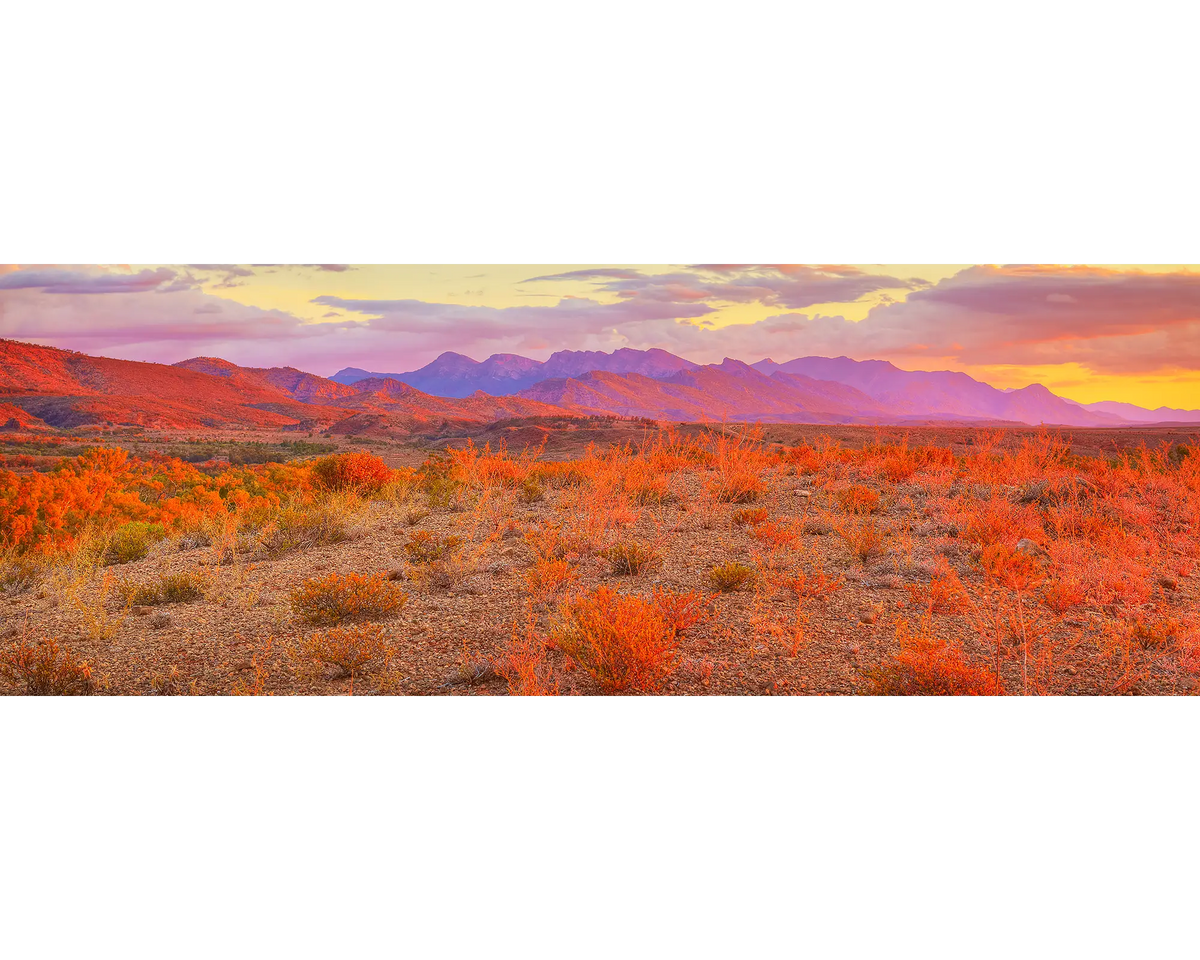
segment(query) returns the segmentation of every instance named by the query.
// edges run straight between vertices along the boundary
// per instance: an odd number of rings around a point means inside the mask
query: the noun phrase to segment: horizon
[[[1038,384],[1075,403],[1124,402],[1150,409],[1200,407],[1195,384],[1200,358],[1200,265],[693,265],[687,266],[257,265],[195,264],[49,267],[0,265],[0,336],[117,359],[172,363],[207,355],[249,367],[289,366],[327,378],[348,367],[382,373],[412,373],[448,351],[480,362],[499,353],[543,361],[557,351],[663,350],[698,364],[820,357],[887,361],[903,371],[954,371],[1007,391]]]

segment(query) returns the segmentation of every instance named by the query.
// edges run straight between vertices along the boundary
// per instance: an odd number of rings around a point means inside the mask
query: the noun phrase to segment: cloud
[[[615,268],[599,268],[597,269],[583,269],[556,274],[533,277],[521,282],[526,283],[548,281],[596,280],[615,279],[637,279],[644,276],[640,271]]]
[[[39,290],[44,293],[77,295],[139,292],[158,289],[178,278],[176,271],[164,267],[152,270],[146,269],[136,274],[111,273],[84,268],[76,269],[53,268],[49,269],[17,270],[0,276],[0,290]]]
[[[346,264],[253,264],[254,267],[267,267],[283,269],[302,269],[315,268],[320,271],[325,272],[346,272],[354,269],[353,266]]]
[[[870,294],[885,290],[914,290],[919,286],[914,281],[867,273],[856,267],[845,266],[700,264],[673,273],[648,275],[635,270],[615,269],[588,269],[531,278],[528,282],[555,280],[593,281],[599,290],[626,299],[656,300],[670,302],[759,303],[771,307],[801,309],[817,304],[854,302]]]
[[[199,271],[210,272],[219,272],[230,276],[245,277],[254,276],[253,270],[248,267],[228,264],[188,264],[189,268]]]
[[[706,304],[632,300],[606,304],[583,297],[567,297],[552,305],[498,307],[434,303],[417,300],[359,300],[320,295],[312,303],[366,315],[363,325],[371,330],[423,336],[430,342],[444,342],[447,350],[474,340],[492,341],[513,340],[557,341],[568,343],[577,337],[651,320],[675,320],[699,318],[716,310]]]

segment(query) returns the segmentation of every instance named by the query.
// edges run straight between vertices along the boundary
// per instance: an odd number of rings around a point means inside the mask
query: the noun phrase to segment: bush
[[[838,531],[850,548],[855,557],[864,564],[874,558],[882,556],[886,553],[886,533],[879,528],[873,519],[859,525],[847,527]]]
[[[1055,613],[1062,614],[1083,602],[1085,598],[1085,592],[1082,582],[1076,577],[1068,577],[1053,581],[1047,585],[1044,591],[1044,601]]]
[[[260,538],[260,543],[268,555],[274,557],[296,550],[343,542],[351,538],[344,516],[327,504],[318,504],[307,509],[289,508],[282,510],[265,529]]]
[[[902,621],[896,628],[901,650],[880,668],[867,674],[871,692],[878,695],[900,696],[991,696],[1003,694],[1004,690],[993,673],[970,664],[960,649],[931,635],[925,624],[915,630]]]
[[[525,575],[526,588],[533,596],[548,596],[562,589],[577,577],[577,570],[566,560],[547,557],[538,557]]]
[[[753,527],[765,522],[768,518],[768,512],[764,507],[743,509],[735,512],[732,517],[734,524],[742,526],[747,525]]]
[[[454,506],[466,484],[459,478],[452,474],[453,463],[442,458],[432,457],[423,464],[418,472],[420,487],[427,497],[427,504],[430,509],[446,509]]]
[[[453,536],[440,537],[431,531],[418,531],[409,535],[409,541],[403,548],[409,562],[418,565],[427,565],[450,557],[460,552],[463,542],[461,537]]]
[[[405,523],[409,526],[415,526],[428,516],[430,512],[427,508],[421,507],[411,507],[406,512],[404,516]]]
[[[636,576],[660,566],[662,561],[660,553],[653,548],[632,541],[615,545],[601,552],[602,556],[608,561],[615,574]]]
[[[13,597],[27,593],[43,579],[43,566],[28,558],[22,557],[5,563],[0,569],[0,596]]]
[[[755,570],[743,564],[734,562],[713,566],[709,573],[709,581],[713,588],[723,593],[733,592],[753,582],[755,578]]]
[[[527,476],[518,489],[517,493],[517,497],[521,502],[529,504],[539,502],[544,499],[544,491],[540,484],[531,477]]]
[[[653,601],[662,614],[667,624],[680,636],[687,630],[706,619],[712,597],[699,591],[690,591],[686,593],[680,593],[657,587],[653,590]]]
[[[838,492],[836,496],[838,504],[848,512],[856,514],[867,514],[877,512],[881,499],[876,491],[861,485],[854,485],[846,489]]]
[[[914,604],[927,610],[932,613],[941,613],[952,614],[961,612],[966,605],[967,595],[961,580],[953,570],[946,570],[939,574],[933,576],[928,586],[911,584],[907,584],[905,588]]]
[[[709,490],[713,497],[720,503],[743,504],[755,502],[766,489],[765,484],[758,475],[748,470],[730,470],[723,473],[717,481],[710,485]]]
[[[320,488],[337,491],[351,491],[366,496],[379,492],[391,479],[391,471],[381,458],[369,453],[354,452],[323,457],[315,462],[312,469],[313,482]]]
[[[407,602],[407,594],[381,575],[367,576],[352,573],[344,575],[332,573],[325,577],[309,580],[290,595],[293,612],[305,621],[315,624],[336,624],[346,621],[358,621],[382,619],[395,613]]]
[[[137,521],[122,524],[111,534],[105,547],[101,560],[103,565],[108,566],[133,562],[143,559],[149,551],[151,545],[164,537],[165,532],[161,524],[153,524]]]
[[[54,640],[44,640],[37,644],[20,643],[0,655],[0,678],[17,687],[25,694],[35,696],[56,696],[89,695],[95,692],[96,687],[88,663],[78,661],[65,649],[60,648]]]
[[[620,594],[608,587],[600,587],[589,594],[564,602],[552,633],[557,646],[585,668],[605,692],[616,693],[632,690],[643,692],[656,692],[673,670],[677,649],[677,630],[671,626],[658,606],[638,596]]]
[[[296,651],[299,658],[312,667],[332,666],[351,678],[382,666],[387,666],[396,655],[397,649],[386,637],[383,628],[376,624],[361,624],[353,627],[334,628],[297,641]]]
[[[155,582],[140,586],[127,581],[117,588],[127,604],[138,606],[153,606],[165,604],[190,602],[203,599],[204,591],[200,577],[195,574],[178,573],[162,576]]]

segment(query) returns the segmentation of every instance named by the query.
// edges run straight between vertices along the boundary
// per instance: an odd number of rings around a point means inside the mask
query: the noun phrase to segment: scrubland
[[[1187,443],[1148,445],[1083,457],[1058,433],[969,430],[953,447],[890,432],[851,447],[816,429],[798,442],[767,442],[756,428],[666,429],[644,429],[631,443],[580,449],[567,459],[548,460],[540,449],[509,450],[467,443],[397,467],[366,451],[206,468],[169,456],[134,457],[119,448],[64,449],[51,470],[0,474],[0,691],[13,694],[869,694],[998,695],[1195,693],[1200,672],[1200,453]]]

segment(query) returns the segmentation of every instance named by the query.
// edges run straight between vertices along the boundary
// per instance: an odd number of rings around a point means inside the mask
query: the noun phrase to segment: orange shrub
[[[1056,579],[1047,585],[1043,593],[1043,598],[1047,606],[1059,614],[1063,614],[1068,610],[1082,603],[1085,598],[1085,592],[1082,584],[1077,577],[1069,577],[1064,579]]]
[[[946,569],[934,576],[928,585],[906,584],[905,588],[915,604],[928,610],[932,613],[957,613],[962,611],[966,602],[966,591],[956,572],[950,569]]]
[[[770,546],[778,548],[794,546],[798,539],[798,533],[791,525],[774,521],[764,521],[752,527],[751,534],[757,539]]]
[[[32,696],[87,695],[95,692],[96,686],[87,663],[78,661],[65,649],[60,648],[54,640],[45,640],[36,644],[22,643],[14,645],[0,656],[0,678],[18,688],[19,692]]]
[[[741,526],[747,525],[753,527],[758,525],[767,521],[768,517],[768,511],[764,508],[747,508],[735,512],[732,517],[734,524]]]
[[[985,500],[965,500],[957,503],[957,512],[963,538],[986,546],[994,543],[1013,541],[1025,538],[1038,540],[1043,532],[1036,508],[1029,506],[1019,506],[998,497]]]
[[[901,650],[879,668],[867,674],[871,692],[878,695],[899,696],[952,696],[999,695],[1005,692],[992,672],[979,668],[970,663],[960,648],[932,635],[927,624],[922,624],[915,629],[903,620],[897,624],[897,636]]]
[[[390,480],[392,472],[380,457],[363,452],[353,452],[321,457],[312,466],[312,477],[317,486],[328,490],[347,491],[368,495],[379,491]]]
[[[867,514],[876,512],[879,508],[880,500],[878,492],[862,485],[854,485],[846,489],[839,491],[836,495],[837,501],[842,508],[848,512],[856,514]]]
[[[395,645],[389,641],[382,627],[369,623],[348,627],[335,628],[300,639],[296,646],[296,653],[300,660],[313,667],[332,666],[353,678],[367,671],[388,665],[398,652]]]
[[[525,585],[529,593],[535,597],[548,596],[559,591],[577,578],[577,569],[566,560],[543,557],[538,557],[525,575]]]
[[[588,594],[563,602],[552,634],[557,646],[585,668],[596,680],[605,692],[618,693],[630,690],[649,693],[657,691],[673,670],[677,651],[677,632],[657,605],[639,596],[620,594],[608,587],[600,587]]]
[[[398,611],[408,600],[406,593],[381,575],[365,576],[353,573],[343,575],[332,573],[325,577],[309,580],[291,594],[291,605],[296,615],[312,624],[336,624],[340,622],[382,619]]]
[[[517,621],[513,622],[511,635],[504,652],[494,663],[496,672],[507,681],[509,695],[532,696],[557,695],[559,690],[546,656],[547,644],[537,633],[535,616],[530,608],[527,618],[526,630],[522,632]]]
[[[663,588],[655,587],[652,594],[653,600],[661,612],[668,625],[680,636],[687,630],[704,620],[708,614],[708,606],[713,599],[713,595],[708,595],[700,591],[690,591],[686,593],[679,593]]]
[[[441,537],[430,531],[418,531],[410,535],[403,549],[410,563],[419,565],[432,563],[449,558],[460,552],[463,542],[461,537],[449,535]]]
[[[883,556],[887,551],[888,532],[880,528],[873,518],[860,523],[851,523],[838,529],[838,533],[850,548],[854,556],[864,565],[874,558]]]
[[[1025,590],[1044,579],[1045,571],[1038,559],[1002,543],[994,543],[984,548],[981,558],[981,564],[989,576],[1007,588],[1014,590]]]
[[[812,573],[800,573],[786,580],[783,584],[795,593],[798,598],[815,598],[827,595],[842,588],[843,581],[841,577],[830,577],[822,570],[818,570]]]

